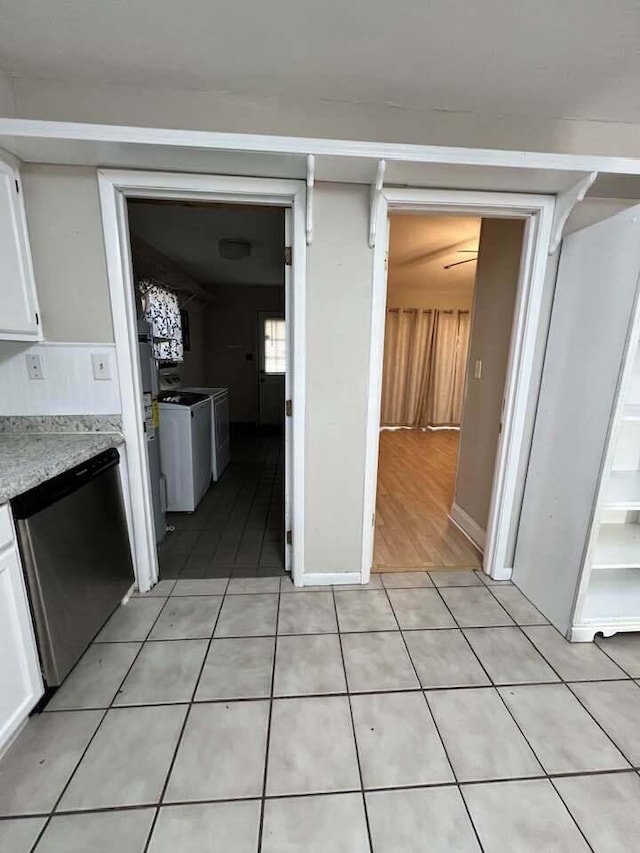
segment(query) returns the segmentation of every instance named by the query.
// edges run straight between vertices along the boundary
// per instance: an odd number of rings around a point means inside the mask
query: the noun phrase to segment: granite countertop
[[[68,470],[107,449],[124,443],[124,437],[118,433],[97,432],[89,433],[58,433],[0,432],[0,504],[61,473]]]

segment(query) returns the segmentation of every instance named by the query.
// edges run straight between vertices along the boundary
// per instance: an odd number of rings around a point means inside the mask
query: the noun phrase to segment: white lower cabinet
[[[14,539],[3,542],[0,538],[0,755],[43,694],[44,690],[28,601],[19,555]],[[10,520],[8,506],[0,506],[0,532],[6,528],[6,522]]]

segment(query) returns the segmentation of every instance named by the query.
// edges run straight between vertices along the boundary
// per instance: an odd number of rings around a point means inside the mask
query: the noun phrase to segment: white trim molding
[[[364,489],[361,575],[363,583],[368,583],[373,560],[383,356],[387,283],[386,259],[389,211],[406,211],[525,219],[526,224],[504,397],[503,426],[498,445],[491,501],[484,546],[484,571],[494,579],[503,579],[511,559],[507,552],[509,535],[518,483],[519,462],[528,449],[524,447],[527,404],[532,378],[534,356],[555,204],[555,196],[495,192],[381,187],[378,204],[374,256]]]
[[[449,518],[470,542],[483,553],[486,537],[486,531],[454,501],[449,514]]]
[[[302,159],[310,154],[319,157],[359,158],[374,161],[426,163],[531,170],[541,170],[609,174],[640,175],[640,158],[632,157],[461,147],[355,140],[207,131],[189,129],[161,128],[0,117],[0,143],[10,154],[15,140],[72,141],[91,143],[114,143],[118,145],[142,145],[174,148],[299,155]]]
[[[361,572],[334,572],[328,573],[316,572],[303,575],[303,587],[313,586],[346,585],[361,584]]]
[[[295,532],[291,561],[293,581],[297,586],[303,586],[304,558],[304,463],[306,316],[306,197],[304,181],[178,173],[98,169],[98,178],[112,312],[125,441],[134,555],[137,586],[144,593],[157,582],[158,568],[146,448],[143,430],[137,331],[127,212],[127,198],[149,198],[267,205],[288,208],[292,210],[293,258],[291,281],[293,340],[290,362],[293,401],[291,501],[290,514]]]
[[[594,171],[581,179],[572,186],[557,196],[553,219],[551,239],[549,249],[549,255],[555,254],[559,247],[562,240],[563,231],[568,219],[576,204],[583,200],[587,192],[596,180],[598,173]]]

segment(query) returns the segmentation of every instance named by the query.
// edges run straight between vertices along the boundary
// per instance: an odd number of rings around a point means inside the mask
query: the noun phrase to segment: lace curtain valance
[[[183,347],[182,330],[178,298],[174,292],[168,290],[159,283],[149,280],[137,282],[139,290],[142,296],[145,318],[152,328],[154,357],[158,360],[179,362],[183,361]]]

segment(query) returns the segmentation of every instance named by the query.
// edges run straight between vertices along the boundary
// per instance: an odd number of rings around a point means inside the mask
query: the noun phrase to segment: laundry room
[[[269,576],[283,573],[285,566],[285,473],[284,426],[287,343],[285,309],[285,212],[281,207],[193,203],[146,198],[128,200],[128,214],[145,437],[160,579]]]

